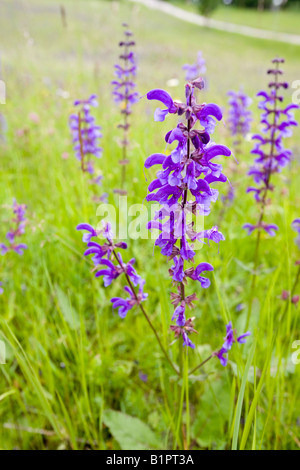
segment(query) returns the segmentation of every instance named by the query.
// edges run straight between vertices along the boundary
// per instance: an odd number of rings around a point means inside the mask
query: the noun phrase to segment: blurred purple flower
[[[115,66],[115,74],[117,79],[112,81],[113,89],[112,95],[115,102],[120,105],[123,122],[117,126],[123,130],[123,137],[121,142],[122,150],[122,158],[119,162],[122,167],[122,177],[121,186],[123,187],[125,180],[125,170],[126,166],[129,162],[127,158],[127,148],[129,144],[129,130],[130,126],[129,117],[132,113],[131,109],[133,105],[139,101],[139,93],[135,91],[136,85],[134,81],[137,72],[136,59],[135,55],[132,49],[135,45],[135,43],[132,39],[132,32],[127,29],[127,25],[123,23],[124,29],[124,40],[118,43],[122,51],[119,56],[122,65],[116,64]]]
[[[69,124],[73,139],[75,155],[77,159],[81,162],[81,167],[82,171],[94,174],[94,164],[91,158],[93,156],[99,159],[102,155],[102,149],[99,145],[99,140],[102,136],[101,127],[95,124],[95,119],[91,113],[91,107],[98,107],[97,96],[92,94],[88,100],[76,100],[73,105],[80,108],[77,114],[72,114],[69,119]],[[99,185],[99,179],[97,183]]]
[[[23,243],[20,244],[16,243],[16,239],[21,236],[25,233],[26,218],[25,217],[26,209],[26,205],[22,204],[18,204],[14,199],[12,208],[14,215],[11,221],[11,226],[10,230],[6,233],[6,239],[8,240],[8,244],[0,243],[0,252],[3,256],[9,251],[15,251],[17,254],[22,255],[27,247],[28,246]]]
[[[193,64],[184,64],[182,68],[186,73],[185,79],[188,81],[193,80],[200,76],[201,76],[206,73],[206,65],[205,67],[206,62],[202,55],[202,51],[198,51],[197,55],[197,59],[195,63]]]
[[[252,152],[256,157],[255,164],[250,170],[248,174],[253,177],[255,184],[260,186],[250,186],[246,192],[253,192],[255,200],[260,204],[261,209],[258,223],[254,225],[250,224],[246,224],[242,227],[246,229],[250,235],[255,229],[264,230],[273,236],[278,228],[275,224],[265,224],[263,220],[265,207],[267,203],[267,196],[274,189],[271,183],[271,178],[273,174],[281,172],[282,169],[290,163],[292,152],[284,148],[283,143],[283,139],[292,135],[291,127],[298,125],[293,116],[293,110],[300,108],[295,104],[290,104],[285,107],[279,107],[283,100],[283,96],[279,94],[280,88],[287,89],[289,84],[278,80],[283,73],[279,68],[279,64],[283,63],[285,59],[275,59],[271,62],[274,64],[274,68],[270,69],[267,73],[274,76],[269,84],[270,92],[261,91],[256,95],[263,98],[258,107],[262,110],[261,119],[261,124],[263,125],[262,134],[255,134],[252,138],[257,141]]]
[[[232,327],[232,322],[228,322],[230,323],[226,326],[226,336],[224,339],[224,343],[220,349],[212,355],[217,356],[220,361],[221,365],[225,367],[227,365],[228,359],[227,352],[231,349],[232,345],[236,342],[243,344],[246,342],[247,337],[251,335],[251,333],[247,332],[237,337],[236,336],[236,332]]]
[[[228,91],[230,109],[229,110],[229,116],[228,120],[229,128],[232,136],[241,137],[245,137],[248,132],[250,132],[251,124],[252,120],[252,112],[247,109],[253,101],[244,93],[241,90],[237,92],[233,91]]]
[[[298,233],[298,235],[296,239],[295,238],[295,243],[296,243],[299,249],[300,249],[300,218],[296,218],[292,223],[292,229]]]

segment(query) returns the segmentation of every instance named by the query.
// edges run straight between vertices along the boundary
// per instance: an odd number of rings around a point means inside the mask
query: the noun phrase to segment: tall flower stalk
[[[279,67],[285,60],[276,58],[272,61],[273,67],[266,72],[273,77],[269,84],[269,92],[261,91],[256,95],[263,98],[258,108],[262,109],[261,120],[263,126],[262,133],[252,136],[257,142],[251,153],[257,155],[254,166],[250,170],[248,174],[253,177],[254,181],[258,186],[252,186],[247,189],[248,193],[253,192],[256,201],[259,205],[259,216],[256,224],[245,223],[244,228],[248,230],[248,235],[257,230],[256,246],[254,260],[254,267],[251,288],[251,293],[248,310],[247,321],[247,326],[251,317],[253,292],[255,290],[257,270],[259,258],[259,250],[262,230],[271,236],[275,235],[278,228],[275,224],[265,222],[265,214],[267,206],[270,204],[270,197],[274,189],[272,182],[272,175],[279,172],[290,163],[292,151],[284,148],[283,139],[292,135],[291,126],[297,126],[292,110],[298,108],[294,103],[282,108],[279,106],[283,101],[283,97],[280,93],[280,89],[288,89],[288,83],[280,80],[280,76],[284,73]]]
[[[118,128],[123,129],[123,136],[121,141],[122,155],[122,159],[118,161],[122,168],[121,177],[121,194],[125,183],[126,173],[126,167],[129,162],[128,156],[129,136],[130,123],[129,118],[132,112],[131,109],[133,104],[135,104],[139,99],[139,93],[135,91],[136,85],[134,82],[137,70],[135,54],[134,55],[133,48],[136,42],[132,39],[133,33],[128,29],[128,25],[124,22],[124,39],[118,44],[122,51],[119,56],[121,64],[115,64],[115,75],[117,79],[112,81],[114,101],[120,105],[123,122],[118,125]]]
[[[211,139],[216,123],[222,119],[221,109],[215,104],[197,104],[195,89],[202,89],[204,85],[203,80],[199,78],[185,84],[185,102],[176,102],[165,90],[155,89],[147,93],[148,100],[157,100],[164,104],[166,109],[157,108],[154,115],[155,121],[163,121],[168,114],[175,114],[180,118],[178,124],[166,134],[165,141],[169,144],[176,142],[177,146],[166,155],[157,153],[146,158],[145,165],[147,169],[155,165],[161,165],[161,169],[148,187],[149,193],[145,199],[158,203],[160,207],[155,213],[154,219],[148,223],[148,229],[158,229],[159,233],[155,245],[160,247],[161,253],[174,263],[168,271],[176,288],[171,294],[171,301],[174,311],[170,328],[179,344],[179,363],[182,386],[178,384],[180,400],[176,438],[179,442],[179,429],[183,437],[182,413],[184,398],[186,396],[187,426],[186,432],[187,438],[186,448],[189,449],[189,392],[188,375],[193,373],[214,357],[218,358],[223,366],[227,365],[228,353],[234,342],[244,343],[249,332],[237,337],[230,321],[226,328],[226,335],[224,345],[188,373],[188,348],[194,349],[195,345],[189,336],[197,332],[194,327],[195,317],[190,317],[187,313],[187,309],[193,309],[197,301],[195,280],[203,288],[209,288],[210,280],[202,274],[214,269],[212,265],[206,262],[201,262],[197,266],[194,262],[196,243],[219,242],[225,238],[216,226],[206,230],[197,231],[196,220],[198,215],[205,216],[209,214],[211,205],[218,197],[218,191],[210,185],[216,182],[226,182],[227,178],[222,172],[222,165],[213,161],[218,156],[230,156],[231,152],[226,146],[214,144]],[[186,347],[185,361],[182,347]],[[187,287],[192,287],[192,292],[187,292]]]
[[[251,127],[252,117],[252,112],[248,109],[252,102],[252,100],[241,90],[237,92],[233,91],[228,92],[229,99],[228,101],[229,107],[228,125],[231,135],[234,139],[233,143],[235,156],[239,156],[241,153],[241,145],[243,140],[250,131]]]
[[[155,89],[146,94],[149,100],[158,100],[165,105],[166,109],[157,108],[154,115],[155,121],[163,121],[168,114],[177,114],[180,118],[178,125],[166,134],[165,139],[168,145],[177,142],[176,148],[171,151],[169,155],[159,154],[154,154],[146,159],[145,167],[149,168],[155,165],[161,165],[162,169],[157,172],[157,178],[150,183],[146,200],[156,202],[161,206],[155,213],[154,219],[148,223],[148,229],[158,229],[160,233],[155,243],[161,249],[161,253],[174,262],[169,271],[177,291],[171,293],[171,299],[174,309],[172,320],[176,323],[170,326],[176,338],[180,340],[180,344],[192,348],[196,348],[190,338],[191,334],[196,333],[193,322],[195,318],[187,317],[187,308],[193,309],[197,300],[195,291],[189,294],[185,291],[188,283],[199,282],[202,288],[208,288],[211,281],[202,274],[213,270],[213,266],[205,262],[195,265],[195,242],[205,243],[211,241],[218,243],[225,238],[216,226],[206,230],[195,231],[195,217],[209,215],[211,203],[216,201],[219,192],[211,185],[216,182],[224,183],[228,180],[222,172],[222,165],[213,161],[218,156],[230,156],[231,152],[226,146],[214,144],[211,140],[211,135],[214,131],[216,122],[222,119],[221,109],[215,103],[205,104],[198,104],[196,100],[195,89],[203,89],[203,80],[199,78],[187,83],[185,87],[186,102],[176,102],[165,90]]]
[[[78,110],[77,112],[72,114],[69,119],[69,125],[72,133],[75,153],[76,158],[80,161],[80,166],[83,173],[88,172],[91,176],[95,174],[94,162],[92,157],[101,158],[102,154],[102,149],[99,145],[99,140],[102,136],[101,127],[96,125],[94,117],[91,112],[91,108],[98,106],[97,95],[92,95],[86,100],[75,100],[74,105]],[[98,176],[98,180],[94,179],[93,182],[99,184],[102,178]]]
[[[228,118],[227,122],[230,133],[233,138],[233,153],[238,159],[242,153],[242,144],[251,127],[252,115],[251,111],[248,108],[252,101],[242,90],[237,92],[233,91],[228,91],[229,101],[228,99],[229,109]],[[227,192],[222,198],[224,205],[222,216],[224,212],[227,206],[231,204],[235,198],[235,187],[231,185],[230,186]],[[232,176],[236,171],[238,161],[236,161],[232,171]]]

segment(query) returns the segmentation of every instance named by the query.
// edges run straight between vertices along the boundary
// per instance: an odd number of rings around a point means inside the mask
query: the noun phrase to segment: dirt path
[[[206,27],[216,29],[223,31],[242,35],[257,38],[282,42],[296,45],[300,45],[300,36],[286,33],[274,32],[256,28],[235,24],[207,18],[198,14],[190,12],[166,2],[159,0],[130,0],[132,1],[146,6],[152,9],[158,10],[187,22]]]

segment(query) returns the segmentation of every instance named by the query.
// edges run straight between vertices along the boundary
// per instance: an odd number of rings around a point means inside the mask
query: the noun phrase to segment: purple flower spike
[[[240,90],[239,92],[231,91],[228,92],[229,100],[228,102],[230,106],[228,122],[231,135],[238,140],[234,143],[238,146],[241,142],[241,139],[246,137],[245,136],[249,133],[251,128],[252,116],[252,112],[247,108],[251,105],[252,101],[245,93]]]
[[[22,256],[24,252],[28,247],[24,243],[18,244],[17,241],[18,237],[22,236],[25,232],[26,219],[25,217],[26,209],[26,205],[22,204],[18,204],[15,199],[13,202],[12,208],[14,216],[11,221],[11,226],[10,230],[6,233],[6,237],[8,244],[0,243],[0,251],[1,255],[5,255],[7,252],[12,251]]]
[[[262,135],[256,134],[252,137],[256,142],[252,154],[256,156],[254,165],[250,170],[248,174],[253,177],[254,183],[258,186],[250,186],[247,191],[248,193],[252,192],[256,201],[260,204],[261,208],[259,222],[255,225],[245,223],[244,227],[250,235],[255,229],[264,229],[270,236],[274,236],[279,227],[273,224],[266,224],[263,220],[265,213],[265,208],[268,203],[268,196],[275,189],[271,183],[272,175],[280,172],[290,163],[292,152],[284,148],[283,139],[292,135],[291,127],[298,125],[293,116],[293,110],[299,108],[296,104],[292,104],[285,107],[280,104],[283,102],[283,97],[280,93],[280,89],[286,89],[289,84],[280,81],[280,76],[283,72],[279,69],[279,65],[284,59],[273,59],[274,67],[267,72],[274,76],[269,84],[269,92],[261,91],[256,95],[263,99],[258,106],[262,111],[261,117],[262,131]]]
[[[119,162],[122,168],[122,173],[121,188],[123,188],[125,182],[126,166],[129,163],[127,150],[130,143],[129,140],[129,130],[131,126],[129,118],[132,113],[132,106],[139,101],[140,96],[136,89],[135,79],[137,71],[136,58],[133,50],[135,43],[132,39],[133,33],[127,29],[127,25],[123,23],[124,31],[124,39],[119,44],[121,51],[119,57],[121,64],[115,64],[115,73],[116,79],[111,82],[113,89],[112,95],[115,102],[120,106],[123,122],[118,125],[118,128],[123,129],[123,136],[120,144],[122,148],[122,158]],[[117,192],[123,191],[122,190],[114,190]]]
[[[188,81],[196,79],[198,77],[203,75],[206,71],[205,60],[202,55],[202,51],[198,51],[197,57],[197,61],[193,64],[187,64],[183,65],[182,69],[185,70],[186,74],[185,79]]]
[[[229,323],[226,327],[226,337],[224,338],[224,342],[221,348],[212,355],[216,356],[219,359],[222,366],[224,367],[227,365],[228,361],[228,353],[234,343],[237,342],[243,345],[246,341],[247,337],[251,335],[251,333],[247,332],[243,334],[238,337],[236,337],[236,332],[237,331],[232,328],[232,324],[230,321]]]
[[[295,238],[295,242],[299,249],[300,249],[300,218],[296,219],[292,222],[292,229],[298,233],[298,235],[296,239]]]
[[[210,139],[210,135],[214,132],[216,121],[222,120],[222,112],[219,106],[213,103],[198,104],[195,95],[195,88],[203,88],[201,79],[195,79],[185,85],[186,102],[174,101],[167,91],[155,89],[147,93],[147,99],[160,101],[166,108],[156,110],[154,119],[162,122],[169,113],[180,117],[180,121],[176,127],[168,132],[165,137],[166,144],[176,146],[165,155],[160,153],[153,154],[146,159],[145,168],[159,167],[155,178],[148,187],[149,192],[146,197],[146,201],[157,201],[161,206],[154,216],[154,220],[148,222],[148,229],[158,229],[160,233],[155,243],[161,250],[161,254],[168,257],[173,263],[169,270],[173,282],[177,284],[177,293],[171,292],[172,302],[175,308],[172,319],[176,324],[170,326],[176,338],[181,337],[183,345],[192,348],[196,346],[189,340],[189,335],[196,332],[193,327],[193,318],[186,319],[186,306],[193,307],[192,300],[196,300],[196,294],[186,295],[186,285],[192,281],[198,281],[203,289],[210,287],[210,279],[203,276],[203,272],[213,271],[213,266],[208,263],[201,263],[195,266],[185,266],[186,262],[193,263],[196,252],[194,248],[194,242],[199,241],[208,245],[210,240],[218,243],[224,239],[223,234],[215,227],[200,232],[196,231],[190,217],[210,214],[210,205],[218,199],[218,191],[213,187],[214,183],[226,182],[227,178],[222,172],[222,165],[216,161],[221,156],[229,157],[232,153],[226,146],[214,144]]]
[[[75,154],[76,158],[81,162],[81,170],[90,174],[94,174],[94,164],[91,158],[93,157],[100,158],[102,155],[102,149],[99,145],[99,140],[102,136],[101,127],[95,124],[95,119],[92,115],[90,109],[99,105],[98,104],[96,95],[91,95],[89,99],[85,100],[76,100],[73,105],[79,108],[76,114],[72,114],[69,119],[69,126],[72,134]],[[92,183],[99,184],[101,180],[101,176],[99,176],[89,181]]]

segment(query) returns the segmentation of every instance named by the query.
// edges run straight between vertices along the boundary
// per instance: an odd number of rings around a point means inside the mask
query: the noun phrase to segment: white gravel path
[[[201,26],[215,29],[223,31],[242,35],[257,38],[282,42],[296,45],[300,45],[300,35],[286,33],[276,32],[245,26],[221,21],[208,18],[195,13],[189,12],[183,9],[161,0],[130,0],[132,1],[146,6],[152,9],[159,10],[167,14],[187,22]],[[300,32],[300,25],[299,30]]]

